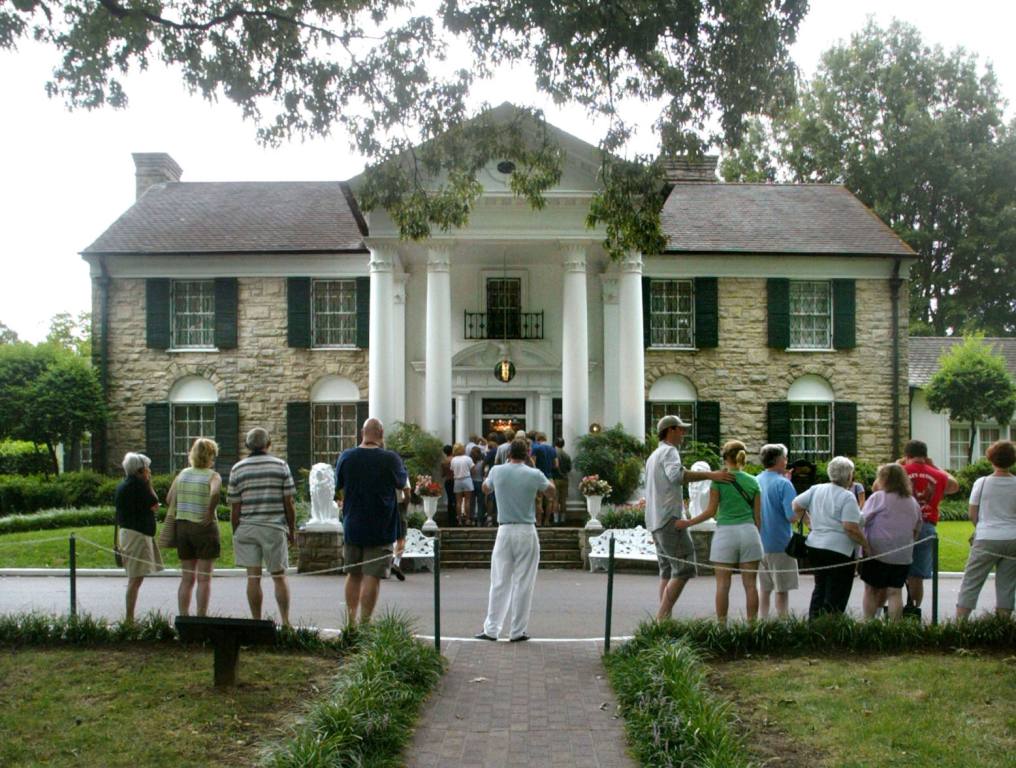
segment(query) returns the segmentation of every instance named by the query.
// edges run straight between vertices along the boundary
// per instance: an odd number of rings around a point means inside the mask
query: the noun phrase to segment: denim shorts
[[[933,566],[933,541],[929,540],[913,546],[913,559],[908,572],[908,577],[927,579],[932,578]],[[924,522],[917,539],[924,539],[930,536],[937,536],[937,530],[934,524]]]

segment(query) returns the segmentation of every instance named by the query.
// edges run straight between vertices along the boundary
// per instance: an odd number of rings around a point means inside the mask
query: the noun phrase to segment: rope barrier
[[[67,535],[41,539],[30,540],[0,541],[0,547],[9,546],[24,546],[41,544],[55,542],[53,541],[67,542]]]

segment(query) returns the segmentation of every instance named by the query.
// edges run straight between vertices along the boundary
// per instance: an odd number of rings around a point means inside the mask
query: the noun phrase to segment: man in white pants
[[[512,441],[508,454],[508,462],[493,467],[483,485],[484,493],[495,493],[497,500],[498,530],[491,563],[491,581],[488,610],[483,630],[476,638],[491,641],[498,639],[507,614],[511,608],[510,642],[528,641],[527,629],[540,554],[539,540],[535,525],[535,499],[539,492],[549,499],[555,492],[555,484],[540,471],[527,465],[528,455],[528,442],[523,438]]]

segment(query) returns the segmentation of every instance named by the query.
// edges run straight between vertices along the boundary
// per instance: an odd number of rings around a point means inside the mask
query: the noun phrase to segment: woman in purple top
[[[875,557],[860,564],[859,573],[865,584],[863,610],[866,619],[873,619],[880,607],[888,601],[890,619],[898,619],[902,612],[902,591],[912,559],[913,543],[920,531],[922,522],[920,506],[914,497],[910,480],[902,466],[893,462],[880,467],[875,485],[879,489],[868,498],[863,509],[863,530],[868,543],[867,557]]]

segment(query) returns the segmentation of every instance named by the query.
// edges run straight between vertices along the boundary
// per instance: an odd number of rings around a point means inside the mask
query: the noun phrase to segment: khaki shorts
[[[236,566],[250,568],[263,567],[271,574],[283,574],[288,566],[288,544],[286,530],[279,528],[241,522],[234,534],[233,541]]]
[[[346,543],[343,548],[343,562],[352,564],[343,568],[343,572],[352,575],[366,575],[381,579],[388,578],[392,561],[393,548],[391,544],[380,546],[367,546],[363,547]]]
[[[219,529],[216,521],[208,525],[191,521],[178,519],[175,524],[176,528],[177,549],[180,560],[213,560],[218,558],[221,552]]]
[[[782,552],[764,554],[759,566],[759,588],[766,592],[786,592],[799,588],[798,563],[796,559]]]
[[[673,520],[668,520],[667,525],[651,533],[656,547],[660,575],[660,579],[690,579],[697,575],[697,570],[695,552],[690,535],[687,530],[678,530],[674,525]]]
[[[120,528],[118,542],[127,576],[131,578],[143,577],[149,574],[164,570],[161,554],[154,537],[145,535],[132,529]]]

